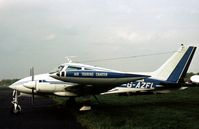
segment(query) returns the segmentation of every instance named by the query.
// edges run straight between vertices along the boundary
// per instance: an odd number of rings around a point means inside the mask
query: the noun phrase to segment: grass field
[[[93,98],[92,101],[93,105],[92,106],[92,110],[88,112],[83,113],[77,112],[73,113],[75,114],[79,122],[86,128],[91,129],[199,129],[199,87],[193,87],[182,91],[178,91],[167,94],[148,95],[136,96],[123,96],[111,95],[97,96],[101,103],[99,105]]]

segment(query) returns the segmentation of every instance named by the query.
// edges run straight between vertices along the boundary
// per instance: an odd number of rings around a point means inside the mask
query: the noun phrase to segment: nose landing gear
[[[21,112],[21,107],[18,103],[18,97],[17,90],[14,90],[12,95],[13,97],[13,101],[11,102],[13,105],[11,109],[11,112],[15,114],[17,114]]]

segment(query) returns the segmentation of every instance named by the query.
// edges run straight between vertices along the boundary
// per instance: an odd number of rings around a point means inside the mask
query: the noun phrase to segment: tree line
[[[19,80],[20,79],[4,79],[0,81],[0,86],[6,86],[10,85]]]

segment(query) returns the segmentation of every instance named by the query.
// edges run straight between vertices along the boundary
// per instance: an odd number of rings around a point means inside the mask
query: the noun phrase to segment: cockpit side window
[[[82,68],[81,67],[69,66],[67,68],[68,71],[77,70],[81,70]]]
[[[49,73],[52,74],[57,72],[60,72],[64,67],[65,66],[61,65],[57,68],[56,68]]]

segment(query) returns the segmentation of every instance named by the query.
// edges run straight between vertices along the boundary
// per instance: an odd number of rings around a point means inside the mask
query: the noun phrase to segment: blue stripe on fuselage
[[[67,71],[66,74],[67,77],[74,77],[89,78],[124,78],[139,77],[148,77],[150,76],[141,75],[133,74],[121,73],[113,72],[97,71],[85,70],[83,71]]]

